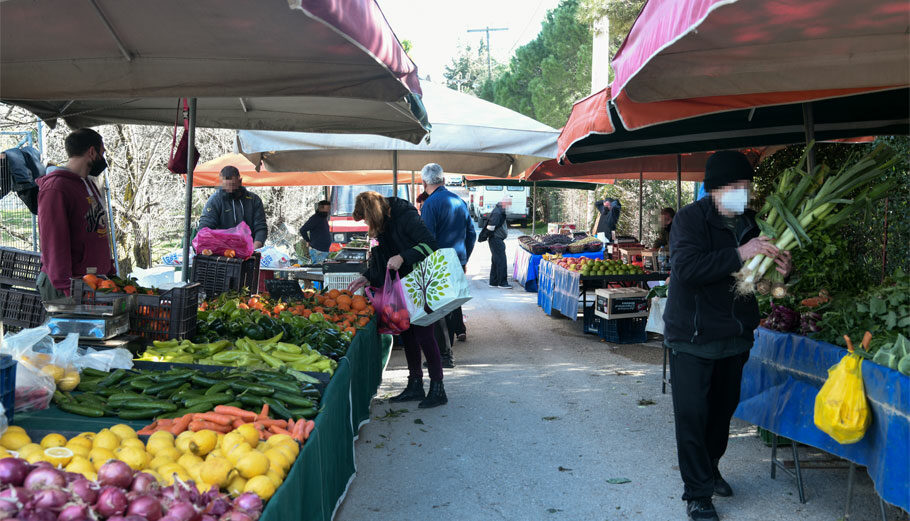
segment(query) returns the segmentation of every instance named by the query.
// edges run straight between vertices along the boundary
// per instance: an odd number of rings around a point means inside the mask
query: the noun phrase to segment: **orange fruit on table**
[[[137,289],[135,286],[131,285],[125,285],[123,289],[125,293],[129,294],[133,294],[137,293]]]
[[[224,257],[232,258],[236,257],[236,252],[233,250],[225,250],[224,255]]]
[[[336,301],[331,298],[328,298],[323,304],[327,307],[336,307],[337,303]]]
[[[327,294],[330,299],[336,299],[340,295],[340,291],[336,289],[331,289]]]
[[[96,275],[92,274],[87,274],[82,277],[84,283],[94,290],[98,289],[98,286],[101,281]]]

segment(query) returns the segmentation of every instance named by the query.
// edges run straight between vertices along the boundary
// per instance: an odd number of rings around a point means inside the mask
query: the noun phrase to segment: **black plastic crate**
[[[636,318],[631,318],[607,320],[602,320],[603,327],[601,336],[606,341],[611,343],[624,344],[643,343],[647,341],[646,323],[647,317],[638,317]]]
[[[227,291],[238,291],[246,287],[253,295],[259,291],[260,252],[254,252],[252,256],[246,260],[221,256],[197,255],[194,259],[192,269],[192,281],[200,283],[207,299],[215,297]]]
[[[762,442],[767,446],[771,447],[775,438],[777,438],[777,446],[790,446],[792,443],[790,439],[777,435],[771,431],[758,427],[757,433]]]
[[[46,313],[41,297],[37,292],[10,288],[0,288],[0,321],[6,326],[18,328],[30,328],[39,326],[45,321]]]
[[[0,355],[0,402],[4,409],[8,424],[12,425],[15,401],[15,384],[17,361],[10,356],[11,355]]]
[[[585,306],[583,314],[583,331],[585,334],[598,335],[602,336],[603,325],[601,324],[606,320],[595,314],[594,305],[590,306]]]
[[[41,268],[41,258],[40,253],[9,248],[0,248],[0,287],[16,286],[31,289],[36,289],[36,280]]]

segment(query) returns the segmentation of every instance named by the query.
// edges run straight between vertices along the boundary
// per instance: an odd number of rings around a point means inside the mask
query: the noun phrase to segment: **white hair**
[[[440,185],[445,183],[443,168],[439,164],[433,163],[429,163],[423,167],[421,173],[422,181],[429,185]]]

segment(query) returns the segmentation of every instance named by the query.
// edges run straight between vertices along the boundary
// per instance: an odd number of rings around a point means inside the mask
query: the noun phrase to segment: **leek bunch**
[[[772,239],[779,250],[790,250],[810,244],[809,232],[836,227],[861,210],[868,210],[873,202],[883,197],[896,186],[894,181],[882,181],[885,173],[898,158],[889,146],[882,144],[856,161],[848,161],[838,172],[832,172],[826,165],[817,166],[812,173],[805,171],[806,155],[802,157],[798,165],[788,169],[782,174],[776,189],[768,198],[757,219],[761,234]],[[739,293],[751,293],[774,265],[774,259],[758,254],[736,274],[739,280],[738,289]]]

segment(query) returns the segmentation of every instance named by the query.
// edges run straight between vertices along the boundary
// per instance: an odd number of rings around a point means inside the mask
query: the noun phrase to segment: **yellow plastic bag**
[[[847,338],[850,353],[828,371],[828,378],[816,397],[814,412],[814,422],[817,427],[841,444],[852,444],[861,440],[871,422],[871,416],[865,395],[861,367],[862,359],[853,352],[852,342]]]

